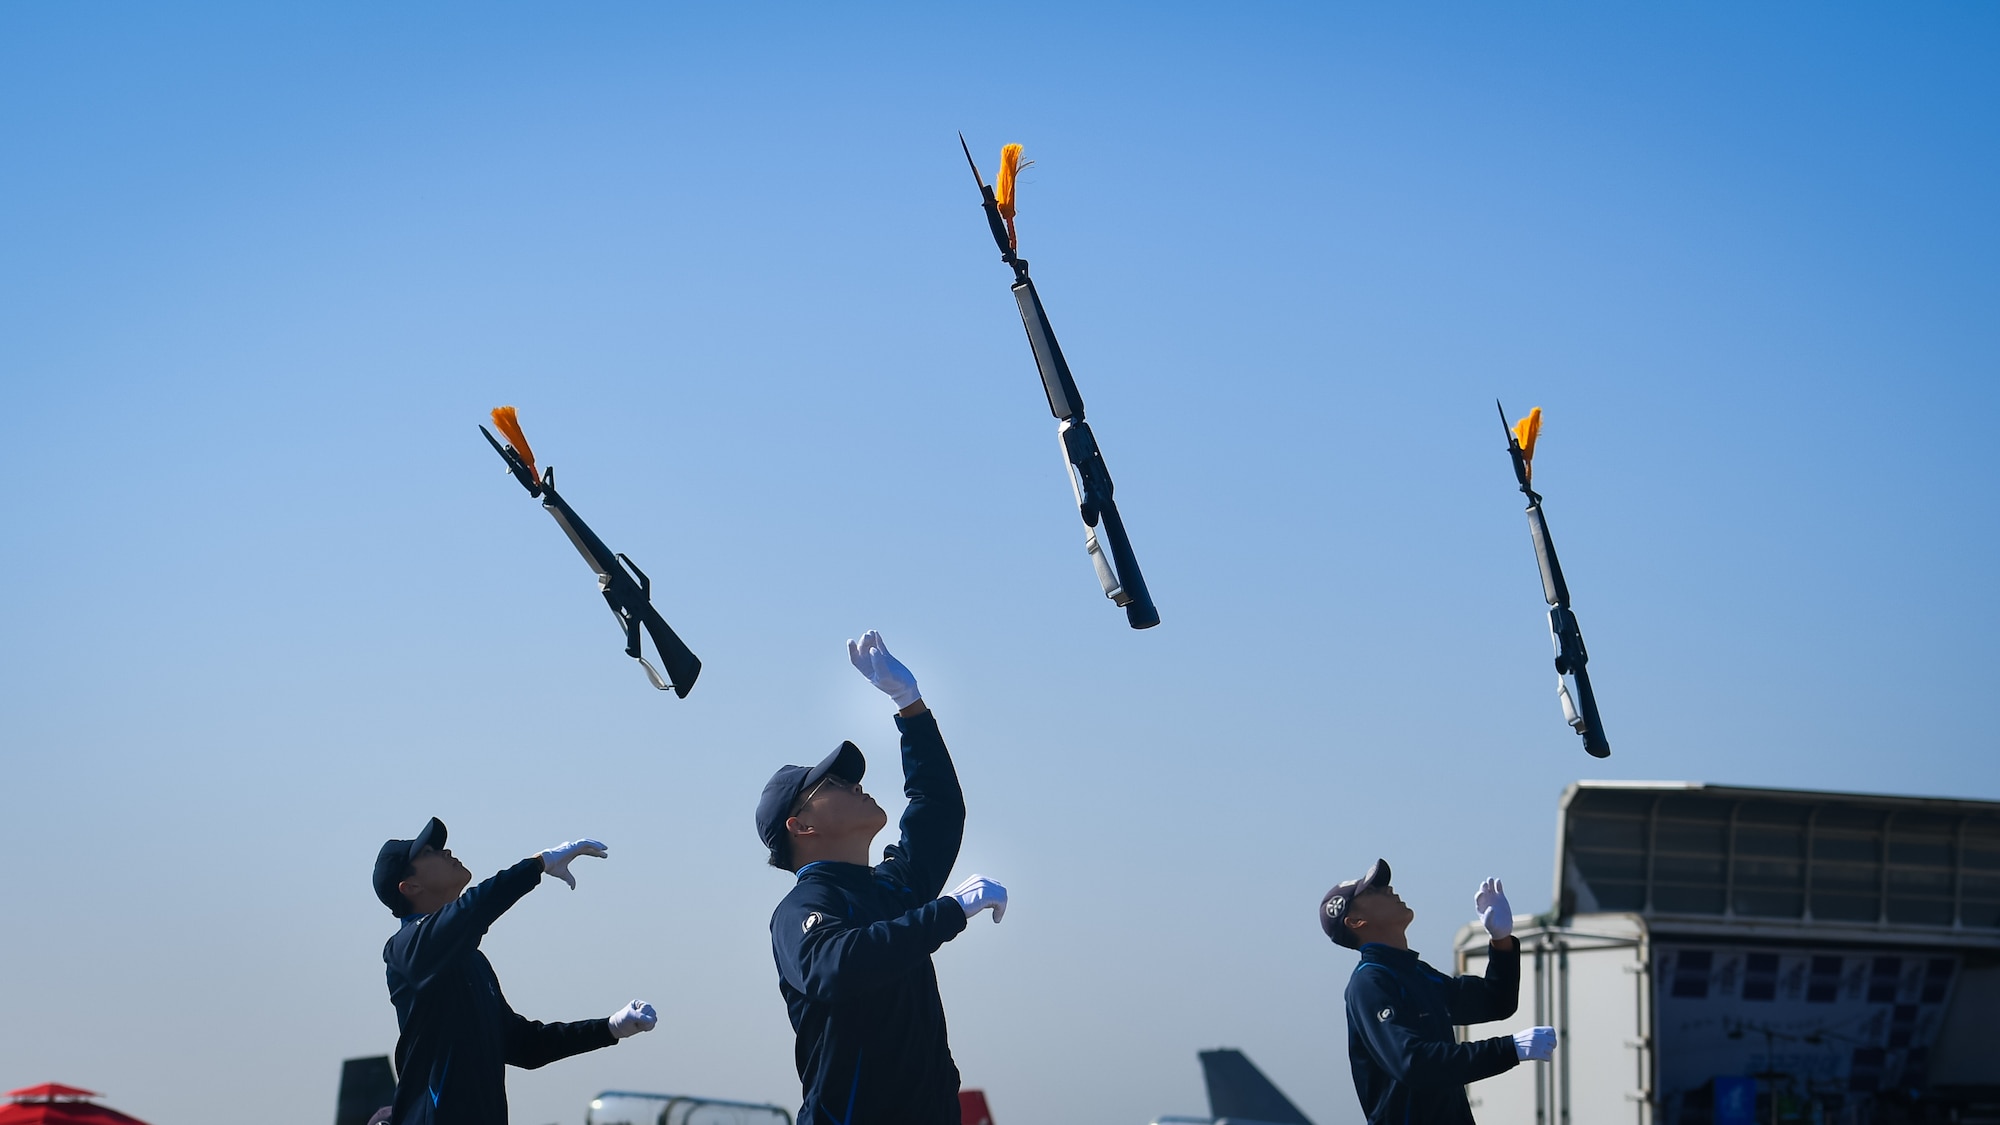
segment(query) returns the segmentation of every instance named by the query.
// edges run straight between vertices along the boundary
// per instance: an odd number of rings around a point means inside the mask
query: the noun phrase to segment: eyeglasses
[[[795,804],[791,815],[796,815],[823,789],[830,787],[836,791],[860,792],[862,788],[860,783],[845,780],[829,773],[818,783],[805,793]]]

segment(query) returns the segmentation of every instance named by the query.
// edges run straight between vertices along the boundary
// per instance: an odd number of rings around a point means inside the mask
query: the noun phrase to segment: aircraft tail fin
[[[343,1060],[337,1099],[336,1125],[366,1125],[380,1109],[389,1105],[394,1099],[396,1080],[390,1059],[384,1055]]]
[[[1211,1117],[1220,1125],[1226,1119],[1236,1125],[1313,1125],[1309,1119],[1239,1050],[1225,1048],[1199,1052],[1209,1099]]]

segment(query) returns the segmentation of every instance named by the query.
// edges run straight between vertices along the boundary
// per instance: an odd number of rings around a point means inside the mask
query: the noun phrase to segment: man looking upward
[[[959,1125],[959,1074],[949,1050],[944,1015],[931,954],[965,928],[972,915],[989,907],[998,923],[1007,901],[1005,888],[976,874],[943,896],[962,838],[966,807],[951,759],[913,677],[873,630],[847,646],[853,666],[896,703],[907,804],[899,841],[885,849],[883,863],[870,867],[872,840],[886,824],[886,814],[860,785],[867,763],[854,743],[844,742],[816,766],[782,766],[764,787],[755,819],[771,865],[795,873],[798,881],[772,914],[771,933],[780,986],[796,1034],[795,1061],[805,1097],[797,1125]]]
[[[506,1125],[505,1065],[534,1069],[558,1059],[607,1046],[656,1025],[653,1006],[636,999],[607,1019],[545,1025],[517,1015],[504,999],[491,964],[477,946],[496,918],[536,887],[545,873],[576,887],[568,865],[579,855],[605,857],[605,845],[589,839],[566,843],[528,857],[467,891],[471,873],[447,848],[445,824],[433,817],[414,839],[386,841],[378,853],[372,884],[379,898],[402,922],[384,948],[388,986],[401,1030],[395,1053],[397,1086],[389,1120],[395,1125]]]
[[[1485,977],[1447,976],[1420,960],[1407,944],[1406,932],[1415,914],[1392,889],[1390,865],[1379,858],[1361,878],[1338,884],[1323,897],[1319,917],[1324,932],[1335,942],[1362,955],[1345,991],[1350,1060],[1358,1096],[1370,1125],[1474,1125],[1464,1085],[1505,1072],[1525,1060],[1548,1061],[1555,1046],[1554,1028],[1535,1026],[1512,1036],[1456,1043],[1452,1027],[1504,1019],[1517,1009],[1519,977],[1519,940],[1511,935],[1512,914],[1499,879],[1486,879],[1474,897],[1475,909],[1491,940]]]

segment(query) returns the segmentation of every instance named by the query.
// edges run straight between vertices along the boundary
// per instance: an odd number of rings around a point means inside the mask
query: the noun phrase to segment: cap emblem
[[[1329,918],[1337,917],[1344,908],[1347,900],[1344,896],[1334,896],[1325,902],[1325,912]]]

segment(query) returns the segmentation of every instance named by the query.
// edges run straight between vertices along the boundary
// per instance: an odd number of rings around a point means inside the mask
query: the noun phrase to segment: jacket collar
[[[1393,968],[1410,968],[1419,963],[1419,954],[1413,950],[1395,948],[1382,943],[1371,942],[1362,945],[1359,951],[1362,961],[1377,963]]]
[[[836,880],[872,877],[873,871],[870,867],[837,861],[814,861],[799,868],[795,874],[798,879],[802,881],[810,875]]]

